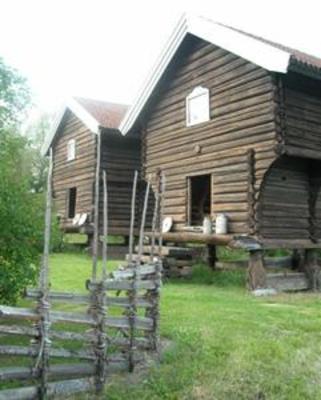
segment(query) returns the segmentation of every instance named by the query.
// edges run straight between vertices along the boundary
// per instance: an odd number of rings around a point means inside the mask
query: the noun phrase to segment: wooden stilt
[[[216,263],[217,261],[217,256],[216,247],[217,246],[208,244],[207,247],[208,266],[212,269],[215,270]]]
[[[266,284],[266,271],[264,265],[264,257],[263,250],[251,250],[249,253],[248,277],[248,286],[249,290],[255,290],[261,288],[265,288]]]
[[[299,249],[294,249],[292,253],[291,261],[292,267],[292,269],[297,271],[302,272],[304,271],[305,255],[305,250]]]
[[[321,288],[321,270],[319,264],[318,265],[317,250],[315,249],[307,249],[305,252],[305,271],[309,284],[309,288],[313,291],[319,291]]]

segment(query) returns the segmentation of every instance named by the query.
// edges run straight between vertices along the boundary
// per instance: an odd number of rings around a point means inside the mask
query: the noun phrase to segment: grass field
[[[286,294],[268,298],[254,298],[244,290],[244,275],[240,273],[209,272],[203,267],[197,266],[192,280],[167,282],[163,287],[161,310],[161,337],[171,340],[171,345],[164,355],[160,364],[153,367],[133,383],[127,384],[124,376],[114,377],[107,385],[105,398],[118,400],[173,399],[261,400],[275,399],[282,400],[321,399],[321,300],[318,295],[306,294]],[[79,254],[56,254],[51,257],[52,285],[54,289],[84,291],[84,281],[90,277],[90,257]],[[115,268],[118,262],[111,262],[109,268]],[[77,396],[76,398],[92,398]]]

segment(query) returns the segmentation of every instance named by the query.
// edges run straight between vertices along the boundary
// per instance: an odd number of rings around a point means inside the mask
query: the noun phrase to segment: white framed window
[[[75,139],[70,139],[67,144],[67,161],[71,161],[75,159],[76,153],[76,143]]]
[[[210,120],[210,114],[209,93],[209,89],[204,87],[198,86],[186,97],[186,126],[192,126],[200,123],[205,122]]]

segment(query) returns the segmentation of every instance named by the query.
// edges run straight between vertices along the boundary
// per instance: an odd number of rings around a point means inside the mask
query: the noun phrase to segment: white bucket
[[[205,218],[204,216],[203,223],[203,233],[206,234],[211,234],[212,232],[212,222],[210,218],[211,217],[206,216]]]
[[[218,235],[222,235],[227,234],[228,229],[227,228],[228,220],[226,215],[222,213],[223,214],[217,214],[216,219],[215,233]]]

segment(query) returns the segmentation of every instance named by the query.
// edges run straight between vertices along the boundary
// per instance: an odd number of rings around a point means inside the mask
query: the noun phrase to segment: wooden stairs
[[[162,254],[159,254],[159,250],[158,246],[155,246],[154,251],[154,257],[158,258],[161,256],[163,260],[163,277],[173,277],[177,278],[190,276],[192,272],[192,266],[195,260],[199,259],[202,255],[203,247],[180,247],[163,245],[162,250]],[[141,260],[142,263],[148,263],[151,259],[152,247],[148,245],[144,245]],[[135,254],[133,255],[133,259],[136,260],[138,256],[138,248],[136,245],[135,250]],[[128,253],[126,256],[126,260],[128,260]]]

